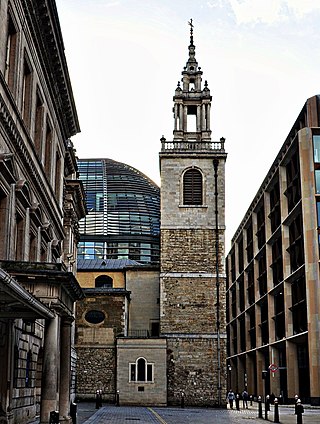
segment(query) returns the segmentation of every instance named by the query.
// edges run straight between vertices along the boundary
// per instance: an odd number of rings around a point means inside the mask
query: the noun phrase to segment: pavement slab
[[[78,415],[77,424],[101,424],[105,423],[120,424],[217,424],[251,424],[255,422],[262,424],[265,419],[265,412],[263,409],[263,418],[258,418],[258,411],[257,404],[254,404],[247,409],[242,409],[238,410],[234,409],[190,408],[160,407],[137,407],[108,405],[95,410],[93,405],[87,404],[78,404]],[[280,423],[285,424],[296,424],[297,420],[293,406],[280,406],[279,411]],[[320,408],[305,408],[305,412],[303,415],[303,424],[320,424]],[[274,422],[274,409],[271,405],[271,410],[268,414],[268,422]],[[91,416],[87,417],[91,412]]]

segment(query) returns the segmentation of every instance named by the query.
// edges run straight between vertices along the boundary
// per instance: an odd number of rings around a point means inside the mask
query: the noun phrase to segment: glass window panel
[[[146,379],[146,374],[145,376],[146,370],[146,363],[145,359],[141,358],[137,361],[137,372],[138,376],[137,380],[140,381],[145,381]]]
[[[318,163],[320,163],[320,135],[314,135],[313,138],[314,157],[314,161]]]
[[[320,194],[320,170],[315,170],[315,176],[316,192],[318,194]]]
[[[152,364],[148,364],[147,367],[147,381],[153,381],[153,366]]]
[[[135,373],[135,364],[130,364],[130,381],[134,381],[136,380]]]
[[[317,224],[319,228],[320,226],[320,202],[317,202]]]

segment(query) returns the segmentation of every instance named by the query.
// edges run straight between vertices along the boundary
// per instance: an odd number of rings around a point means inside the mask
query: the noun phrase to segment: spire
[[[188,48],[189,50],[189,58],[187,62],[186,70],[197,70],[198,63],[197,62],[195,58],[195,46],[193,42],[193,30],[194,26],[193,23],[193,19],[189,19],[191,20],[187,22],[190,26],[190,44]]]
[[[211,139],[210,118],[211,97],[207,82],[206,81],[202,89],[202,72],[195,58],[195,47],[193,37],[193,31],[194,27],[192,18],[188,23],[190,26],[190,33],[189,58],[182,72],[182,87],[178,81],[173,100],[174,100],[174,140],[188,140],[207,141]]]
[[[193,45],[193,26],[194,28],[193,21],[193,20],[192,17],[188,23],[190,26],[190,45]]]

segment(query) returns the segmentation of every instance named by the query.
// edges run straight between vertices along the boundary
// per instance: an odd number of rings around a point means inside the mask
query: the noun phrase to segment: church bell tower
[[[167,338],[167,380],[168,404],[180,404],[182,399],[186,405],[220,406],[226,391],[226,372],[225,293],[224,242],[225,232],[225,166],[226,156],[223,137],[218,141],[211,141],[210,111],[212,98],[207,82],[202,82],[202,72],[195,57],[195,47],[193,39],[193,24],[191,19],[190,24],[190,35],[189,56],[174,94],[174,119],[173,142],[161,137],[160,165],[161,181],[161,239],[160,300],[160,335]]]

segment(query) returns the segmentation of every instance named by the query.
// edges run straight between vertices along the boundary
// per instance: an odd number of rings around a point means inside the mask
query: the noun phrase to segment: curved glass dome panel
[[[80,159],[78,163],[80,178],[83,183],[86,196],[88,215],[80,221],[80,228],[81,240],[78,258],[85,259],[105,258],[110,259],[128,258],[143,262],[157,262],[159,255],[160,209],[160,189],[155,183],[138,170],[128,165],[108,159]]]

